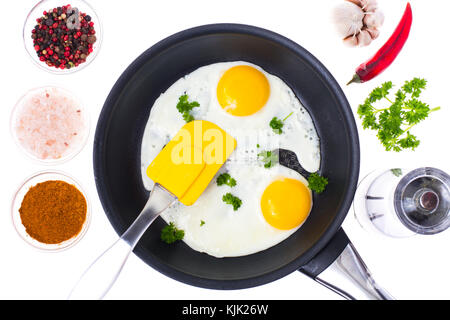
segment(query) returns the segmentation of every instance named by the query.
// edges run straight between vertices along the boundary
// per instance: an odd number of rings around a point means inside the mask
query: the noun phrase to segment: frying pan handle
[[[342,228],[341,227],[330,241],[316,256],[305,265],[300,268],[299,271],[309,276],[314,280],[347,299],[355,300],[360,299],[383,300],[391,300],[394,298],[377,284],[360,256]]]
[[[117,279],[133,249],[152,222],[169,206],[176,201],[176,197],[156,183],[151,192],[148,200],[145,206],[137,218],[118,240],[117,240],[96,259],[93,262],[84,272],[70,293],[68,299],[74,300],[85,299],[101,299],[106,295]]]

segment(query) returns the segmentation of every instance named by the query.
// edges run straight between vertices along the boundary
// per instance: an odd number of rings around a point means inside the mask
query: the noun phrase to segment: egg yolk
[[[265,190],[261,199],[261,207],[264,218],[270,225],[278,229],[285,230],[293,229],[301,224],[308,217],[312,204],[311,193],[307,187],[300,181],[288,178],[284,178],[273,181]]]
[[[229,113],[235,116],[247,116],[255,113],[265,106],[270,94],[270,85],[265,75],[260,71],[251,66],[243,65],[230,68],[224,73],[219,82],[217,88],[217,96],[220,106]]]

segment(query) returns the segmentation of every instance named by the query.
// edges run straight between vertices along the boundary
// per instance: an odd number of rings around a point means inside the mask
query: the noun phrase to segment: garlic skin
[[[332,18],[337,32],[347,46],[358,47],[366,46],[379,36],[379,28],[384,24],[384,15],[378,8],[378,4],[376,0],[346,0],[333,8],[332,14]]]

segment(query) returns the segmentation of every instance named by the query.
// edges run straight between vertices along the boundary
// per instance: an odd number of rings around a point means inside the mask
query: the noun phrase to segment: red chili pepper
[[[388,40],[370,60],[361,64],[356,70],[356,72],[351,81],[347,83],[347,85],[354,82],[361,83],[370,80],[385,70],[395,59],[403,47],[408,38],[412,22],[412,12],[410,3],[408,2],[402,18],[399,23],[394,32]]]

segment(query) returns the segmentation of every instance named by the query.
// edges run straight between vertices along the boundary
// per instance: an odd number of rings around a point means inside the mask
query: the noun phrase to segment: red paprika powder
[[[66,182],[65,181],[46,181],[31,187],[24,197],[19,210],[22,223],[31,237],[42,243],[51,244],[57,244],[70,239],[79,234],[86,220],[87,208],[87,203],[83,194],[74,186]]]

